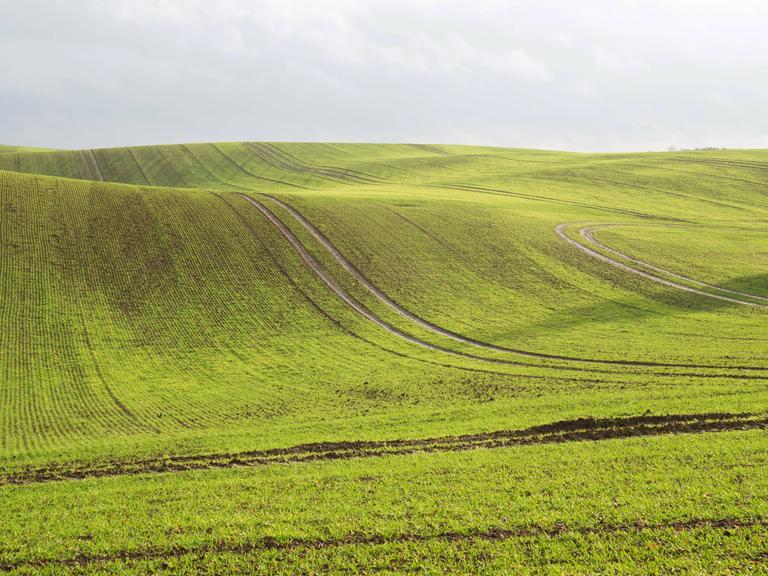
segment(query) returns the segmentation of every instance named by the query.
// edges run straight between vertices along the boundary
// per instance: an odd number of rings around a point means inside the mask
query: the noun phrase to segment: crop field
[[[333,573],[624,574],[768,574],[768,150],[729,150],[630,154],[584,154],[463,146],[270,143],[247,142],[135,147],[71,151],[0,146],[0,574],[320,574]]]

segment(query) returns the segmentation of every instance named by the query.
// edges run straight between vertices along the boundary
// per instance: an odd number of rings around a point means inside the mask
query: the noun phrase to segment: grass
[[[556,236],[555,227],[566,222],[569,237],[584,244],[579,228],[601,225],[594,237],[609,248],[690,279],[768,299],[765,187],[768,183],[768,151],[593,155],[459,146],[221,143],[74,151],[0,149],[0,521],[0,568],[21,573],[163,572],[446,572],[475,567],[488,573],[765,572],[765,432],[759,429],[768,410],[768,311],[663,286],[590,257]],[[398,441],[509,433],[559,422],[556,445],[534,433],[534,445],[473,444],[459,450],[394,450]],[[395,306],[372,294],[280,201],[300,212]],[[272,212],[347,299],[338,298],[248,197]],[[628,422],[667,414],[681,422],[709,414],[713,426],[674,425],[652,435]],[[337,444],[306,449],[307,444],[374,441],[376,454],[340,454]],[[586,419],[614,419],[601,433],[581,436],[563,430],[593,425]],[[261,453],[275,448],[302,456],[274,461]],[[82,470],[114,471],[76,481]],[[188,462],[207,462],[201,469],[184,470]],[[367,311],[365,318],[348,304],[352,300]]]

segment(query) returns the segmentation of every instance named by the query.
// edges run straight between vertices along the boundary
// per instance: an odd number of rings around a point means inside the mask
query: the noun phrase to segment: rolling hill
[[[0,147],[0,494],[3,500],[0,569],[15,573],[190,572],[204,568],[212,573],[442,572],[471,564],[486,573],[630,571],[641,563],[653,571],[760,571],[766,568],[768,407],[768,151],[706,151],[634,154],[582,154],[465,146],[270,143],[242,142],[67,151]]]

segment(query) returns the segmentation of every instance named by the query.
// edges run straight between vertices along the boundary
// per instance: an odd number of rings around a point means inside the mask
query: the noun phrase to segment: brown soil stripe
[[[221,554],[249,554],[270,551],[289,551],[301,549],[322,549],[346,546],[369,546],[434,542],[438,541],[451,542],[496,541],[540,537],[556,538],[567,535],[604,535],[641,532],[712,530],[733,530],[768,527],[768,518],[691,518],[653,523],[638,522],[615,524],[599,524],[591,526],[569,526],[563,523],[546,526],[536,524],[431,533],[404,533],[388,535],[352,533],[336,539],[320,539],[298,538],[280,540],[267,536],[255,541],[245,542],[221,542],[193,547],[149,548],[141,550],[122,550],[107,554],[80,554],[66,558],[46,558],[0,563],[0,571],[8,572],[22,568],[73,567],[114,562],[136,562],[178,558],[185,556],[203,556]]]
[[[127,475],[290,463],[337,460],[437,452],[457,452],[483,448],[496,448],[581,441],[592,441],[689,433],[718,432],[741,430],[768,429],[768,419],[763,415],[744,413],[707,413],[655,416],[640,416],[620,418],[582,418],[551,423],[523,429],[418,439],[399,439],[375,441],[349,441],[312,443],[283,448],[232,453],[178,456],[163,458],[52,466],[44,468],[26,469],[0,476],[0,485],[20,485],[46,482]]]
[[[266,194],[261,194],[285,210],[315,238],[333,257],[349,273],[376,298],[396,313],[429,331],[468,345],[497,352],[514,354],[520,356],[550,361],[578,362],[592,364],[632,367],[711,369],[766,370],[762,367],[748,366],[729,366],[703,365],[687,363],[671,363],[608,359],[598,359],[542,353],[501,346],[471,338],[446,329],[424,319],[397,303],[368,279],[352,262],[348,260],[328,238],[297,209],[276,197]],[[268,209],[245,193],[240,195],[263,211]],[[287,228],[271,211],[269,218],[278,227]],[[301,244],[301,251],[305,252],[308,258],[314,259]],[[546,367],[561,369],[556,365],[546,365]],[[437,349],[432,344],[426,344],[430,348]],[[387,325],[387,330],[392,331],[391,326]],[[287,233],[296,238],[288,229]],[[293,245],[296,243],[286,236]],[[416,344],[426,345],[420,341]],[[478,356],[481,360],[489,360]],[[413,341],[412,337],[408,336],[409,340]],[[580,370],[576,367],[571,368],[575,370]],[[442,347],[440,351],[447,351]],[[463,354],[468,357],[475,356]]]

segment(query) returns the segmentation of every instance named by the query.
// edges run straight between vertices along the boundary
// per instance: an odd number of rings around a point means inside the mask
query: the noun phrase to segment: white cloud
[[[586,148],[665,148],[671,144],[768,146],[768,118],[762,113],[768,95],[767,36],[768,2],[753,0],[536,0],[238,0],[24,0],[0,18],[0,53],[8,55],[0,81],[0,142],[74,147],[217,139],[424,140],[502,143],[510,145]]]

